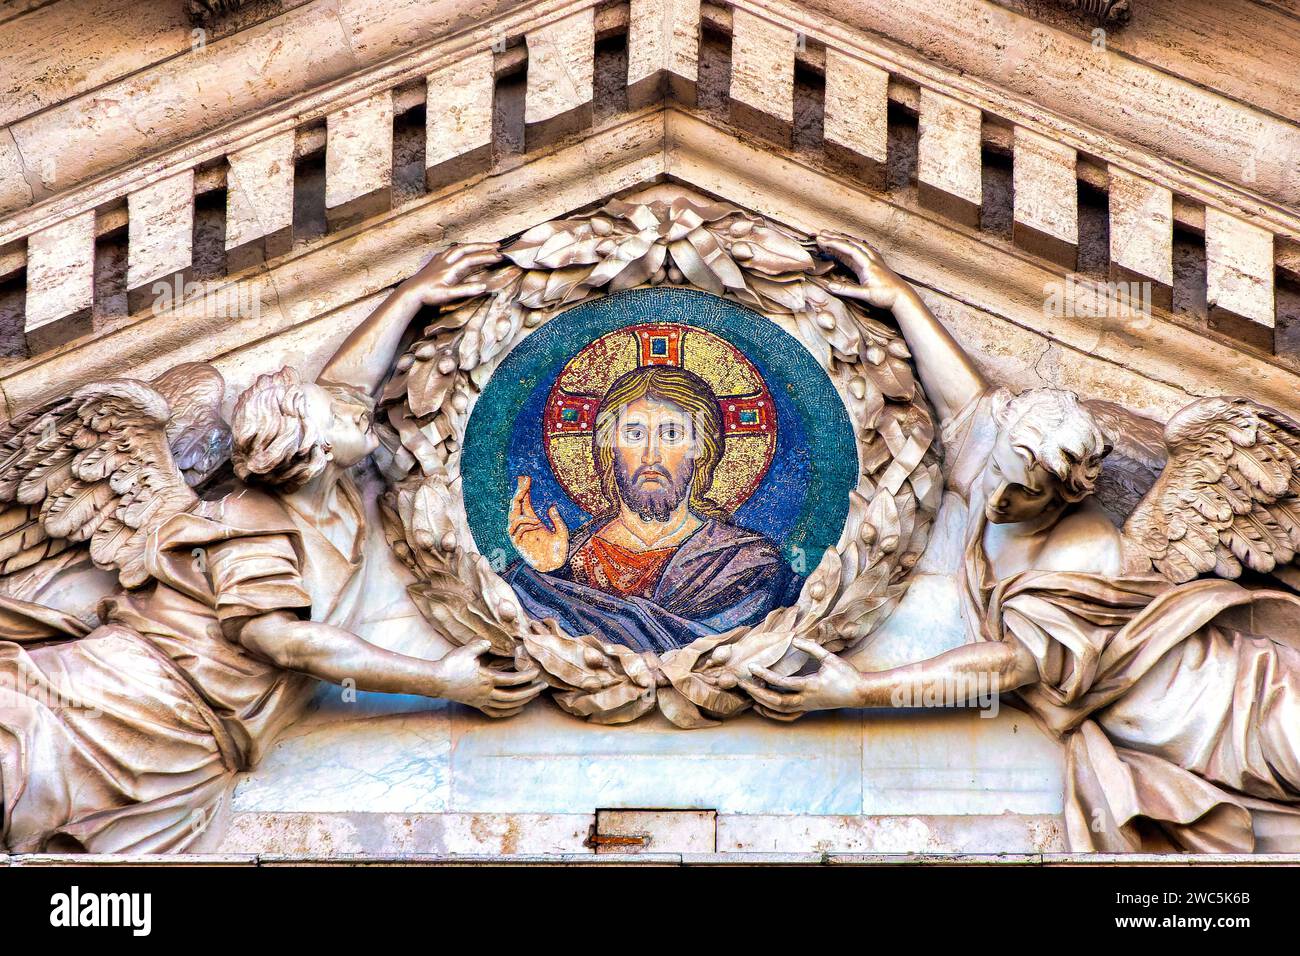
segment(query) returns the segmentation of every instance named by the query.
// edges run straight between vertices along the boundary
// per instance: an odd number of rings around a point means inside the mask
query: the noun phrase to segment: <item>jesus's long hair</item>
[[[594,432],[594,450],[597,472],[608,507],[598,518],[611,517],[617,513],[619,500],[614,457],[615,432],[621,412],[629,404],[643,398],[671,403],[683,409],[691,419],[697,452],[687,505],[696,515],[727,521],[728,513],[708,496],[715,470],[723,455],[725,440],[719,404],[709,385],[697,375],[680,367],[660,365],[640,367],[621,376],[612,384],[597,410]]]

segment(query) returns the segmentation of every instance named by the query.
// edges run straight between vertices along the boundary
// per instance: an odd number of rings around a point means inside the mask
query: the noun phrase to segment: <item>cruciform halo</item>
[[[684,368],[703,379],[718,401],[724,433],[724,450],[707,493],[730,515],[751,496],[770,467],[776,447],[778,425],[766,380],[740,349],[713,333],[676,322],[636,324],[598,337],[569,359],[547,398],[542,431],[543,445],[555,476],[565,492],[589,514],[600,514],[610,506],[601,488],[594,461],[593,438],[596,413],[611,384],[628,371],[641,367],[664,364]]]

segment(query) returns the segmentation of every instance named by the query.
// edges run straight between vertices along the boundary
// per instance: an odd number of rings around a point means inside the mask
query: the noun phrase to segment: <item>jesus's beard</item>
[[[660,465],[650,465],[639,467],[630,477],[616,461],[615,476],[620,496],[625,504],[643,520],[648,521],[666,522],[688,493],[694,470],[690,467],[683,467],[674,475]],[[659,475],[664,481],[646,485],[640,479],[651,473]]]

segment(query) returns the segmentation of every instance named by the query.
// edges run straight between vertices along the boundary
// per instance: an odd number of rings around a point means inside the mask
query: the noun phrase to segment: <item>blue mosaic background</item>
[[[462,458],[463,493],[469,524],[479,550],[490,557],[500,548],[508,565],[519,557],[507,537],[508,510],[518,475],[532,475],[532,503],[540,516],[554,503],[573,531],[591,518],[562,489],[552,475],[542,441],[543,408],[550,391],[566,363],[590,342],[619,328],[649,322],[669,322],[698,327],[728,341],[746,355],[766,380],[777,413],[777,445],[770,469],[752,496],[734,513],[736,523],[772,537],[792,561],[801,548],[806,564],[799,572],[812,572],[826,548],[837,543],[847,516],[849,492],[857,486],[857,450],[847,412],[825,372],[799,342],[770,321],[748,309],[718,297],[693,290],[656,288],[632,290],[580,305],[556,317],[516,346],[497,368],[470,416]]]

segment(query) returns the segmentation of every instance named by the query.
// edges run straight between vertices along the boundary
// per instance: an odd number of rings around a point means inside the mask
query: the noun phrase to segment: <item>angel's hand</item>
[[[425,305],[435,306],[465,298],[470,298],[484,294],[488,289],[485,281],[466,281],[467,277],[479,270],[500,262],[502,258],[496,243],[468,243],[451,247],[436,254],[413,276],[403,284],[403,288]]]
[[[535,570],[544,573],[556,570],[563,566],[568,557],[569,539],[569,530],[557,507],[552,505],[548,512],[552,527],[547,526],[536,513],[531,500],[531,477],[521,475],[510,508],[508,532],[511,541],[527,563]]]
[[[835,281],[828,286],[832,292],[866,302],[874,307],[892,309],[899,295],[910,291],[910,286],[887,265],[878,251],[869,244],[839,233],[822,232],[816,236],[817,246],[853,271],[858,280],[858,284]]]
[[[455,649],[433,664],[433,695],[465,703],[492,717],[502,718],[516,715],[547,686],[536,667],[513,672],[487,666],[481,659],[492,647],[488,640],[480,640]]]
[[[789,719],[810,711],[862,706],[864,678],[852,665],[827,651],[815,642],[804,638],[795,638],[791,645],[819,661],[819,670],[803,677],[785,676],[755,664],[750,667],[751,672],[762,684],[752,679],[739,682],[757,703],[761,712],[778,719]]]

